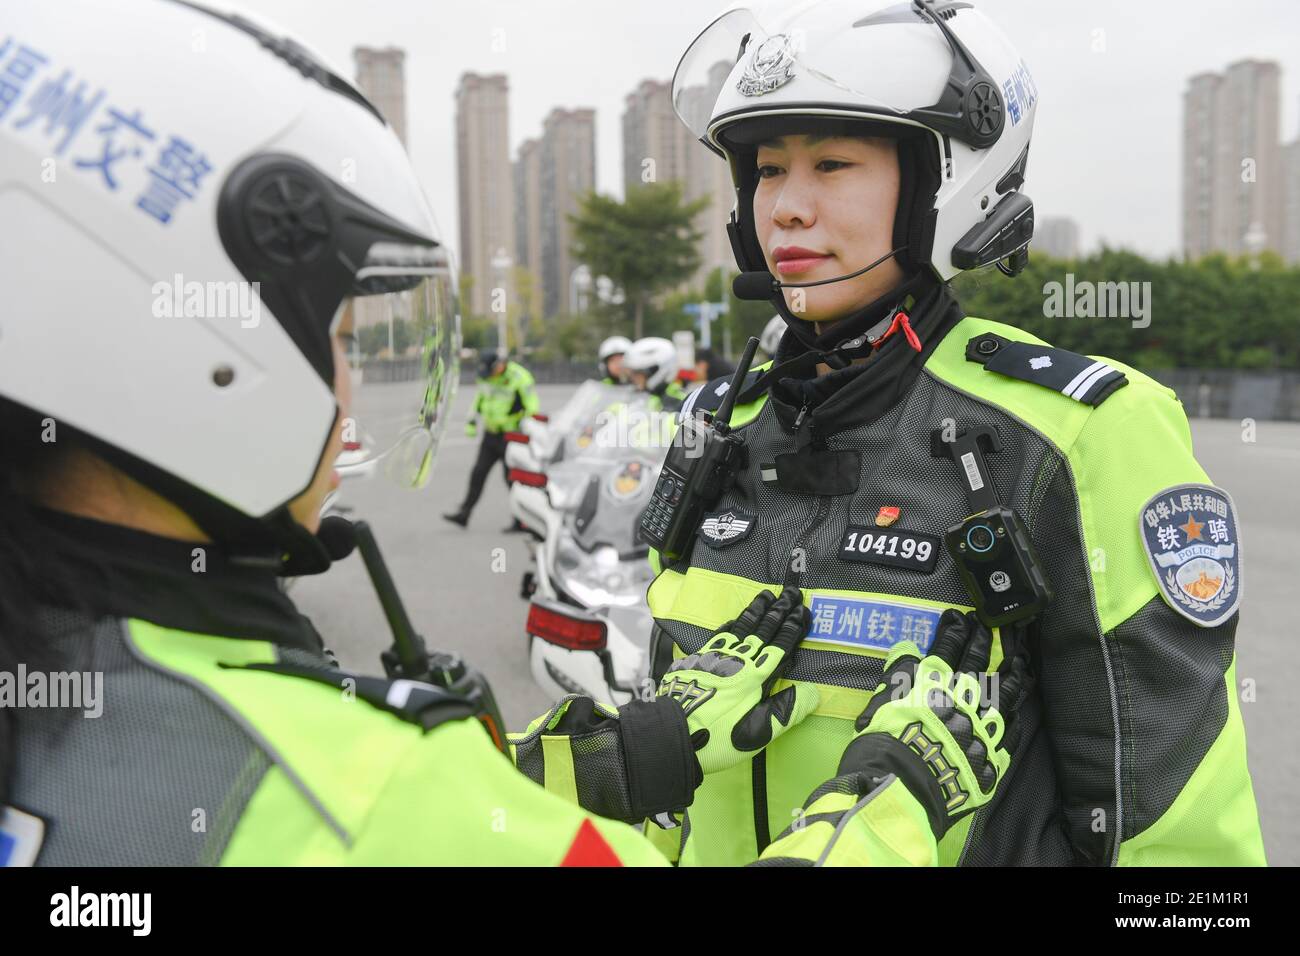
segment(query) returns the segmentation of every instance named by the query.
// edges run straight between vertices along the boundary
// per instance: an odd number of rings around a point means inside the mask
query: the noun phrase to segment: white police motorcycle
[[[549,422],[524,422],[520,434],[510,436],[506,459],[511,476],[510,506],[513,515],[532,532],[533,569],[524,577],[523,595],[530,601],[526,629],[529,636],[531,669],[538,684],[555,698],[578,692],[616,705],[653,691],[648,682],[648,644],[653,622],[645,598],[652,577],[647,548],[637,534],[640,514],[648,503],[675,423],[671,416],[651,410],[644,395],[628,387],[588,381]]]

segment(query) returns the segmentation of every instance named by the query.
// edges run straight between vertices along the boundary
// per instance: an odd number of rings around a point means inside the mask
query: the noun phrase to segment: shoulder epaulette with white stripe
[[[683,418],[698,411],[716,412],[720,407],[724,397],[730,386],[730,376],[711,380],[701,387],[688,394],[679,413]],[[770,363],[750,370],[741,386],[742,396],[755,383],[767,369]]]
[[[1011,340],[993,333],[985,333],[969,340],[966,350],[966,359],[983,365],[985,370],[1050,388],[1084,404],[1096,406],[1128,382],[1126,375],[1106,362],[1073,352],[1049,346]]]

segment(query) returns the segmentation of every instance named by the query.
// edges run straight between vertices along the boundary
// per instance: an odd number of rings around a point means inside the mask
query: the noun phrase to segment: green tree
[[[409,320],[398,318],[393,321],[392,330],[393,353],[389,354],[389,325],[387,321],[379,321],[362,327],[357,334],[359,351],[366,356],[385,355],[390,358],[401,356],[414,342],[413,326]]]
[[[357,334],[358,346],[363,355],[369,357],[374,356],[387,347],[387,328],[386,323],[368,325],[360,329]]]
[[[575,230],[571,252],[578,261],[588,264],[594,275],[607,275],[626,295],[625,307],[631,311],[635,338],[642,337],[647,306],[655,295],[688,279],[700,265],[697,243],[701,237],[692,220],[709,204],[708,196],[692,202],[684,202],[681,184],[673,181],[634,187],[624,201],[592,192],[581,200],[578,213],[568,217]]]
[[[534,319],[541,315],[542,308],[540,288],[535,275],[529,268],[517,266],[512,269],[512,280],[514,296],[507,309],[507,327],[508,347],[512,352],[523,353],[530,339],[537,337],[534,331],[537,327]],[[544,325],[540,331],[544,335]]]
[[[393,358],[402,356],[414,341],[413,329],[410,321],[404,318],[393,319],[392,326]]]
[[[1016,325],[1060,347],[1087,354],[1113,358],[1143,370],[1174,368],[1300,368],[1300,268],[1286,265],[1275,255],[1232,257],[1217,253],[1195,261],[1149,260],[1130,251],[1103,248],[1085,257],[1064,262],[1032,253],[1026,270],[1010,282],[992,269],[960,275],[952,285],[966,313]],[[1140,328],[1128,317],[1047,314],[1048,288],[1063,288],[1072,275],[1072,284],[1142,283],[1149,322]]]
[[[548,320],[534,319],[531,324],[530,338],[540,343],[533,354],[542,361],[590,358],[594,369],[599,342],[604,337],[590,314],[560,314]]]
[[[464,315],[461,322],[462,338],[462,345],[467,348],[478,349],[496,346],[498,337],[497,325],[494,320],[480,316]]]

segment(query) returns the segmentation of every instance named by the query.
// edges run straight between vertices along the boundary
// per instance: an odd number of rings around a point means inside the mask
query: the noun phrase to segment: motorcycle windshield
[[[607,409],[626,401],[634,394],[631,387],[590,380],[583,383],[567,403],[551,416],[549,424],[533,436],[531,441],[535,455],[542,464],[554,461],[572,460],[583,456],[591,444],[598,416]]]
[[[563,590],[586,607],[636,610],[644,605],[646,590],[654,575],[647,559],[647,545],[639,539],[639,519],[653,492],[663,460],[676,428],[676,416],[652,407],[649,396],[631,389],[591,382],[581,388],[559,424],[568,426],[571,454],[548,468],[548,489],[553,505],[565,513],[555,550],[555,574]]]
[[[583,430],[592,429],[575,457],[555,463],[548,471],[548,488],[554,505],[565,513],[557,549],[557,571],[569,592],[587,605],[631,606],[641,603],[652,575],[646,558],[648,547],[639,537],[639,519],[653,492],[666,449],[675,431],[675,417],[653,408],[645,394],[623,390],[614,404],[605,406]]]

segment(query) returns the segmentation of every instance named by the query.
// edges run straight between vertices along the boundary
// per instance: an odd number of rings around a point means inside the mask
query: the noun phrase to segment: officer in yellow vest
[[[481,495],[488,474],[495,463],[501,461],[504,480],[509,484],[508,469],[505,464],[506,433],[518,430],[523,419],[536,413],[539,405],[533,377],[526,369],[495,349],[483,349],[480,354],[479,386],[465,431],[471,437],[477,434],[479,417],[483,422],[484,433],[471,474],[465,498],[457,511],[443,515],[446,520],[464,527]],[[523,528],[516,519],[506,530],[519,532]]]
[[[756,14],[737,9],[714,22],[688,49],[675,75],[676,104],[714,103],[711,110],[682,109],[683,122],[729,163],[737,198],[728,229],[740,269],[736,294],[771,303],[789,326],[774,359],[742,382],[731,424],[747,451],[684,552],[662,559],[648,597],[655,624],[653,676],[700,652],[715,628],[760,592],[800,586],[813,620],[786,679],[821,692],[816,712],[749,762],[707,777],[688,811],[689,827],[650,834],[682,864],[740,864],[763,852],[808,862],[880,862],[880,848],[843,840],[828,854],[823,828],[802,825],[824,812],[869,816],[872,806],[893,823],[895,862],[984,865],[1233,865],[1265,862],[1236,687],[1234,646],[1243,581],[1237,516],[1229,493],[1213,484],[1193,456],[1188,425],[1175,393],[1121,362],[1058,349],[1011,325],[965,315],[946,283],[962,271],[996,265],[1010,276],[1025,266],[1034,208],[1022,189],[1038,92],[1028,68],[1000,31],[971,5],[822,2]],[[944,732],[918,714],[922,685],[954,687],[951,633],[959,620],[991,627],[990,652],[960,657],[976,684],[959,681],[954,695],[975,708],[997,698],[998,721],[968,715]],[[713,381],[687,399],[682,418],[718,410],[729,383]],[[806,794],[837,773],[839,783],[809,799]],[[991,797],[977,781],[1002,781]]]

